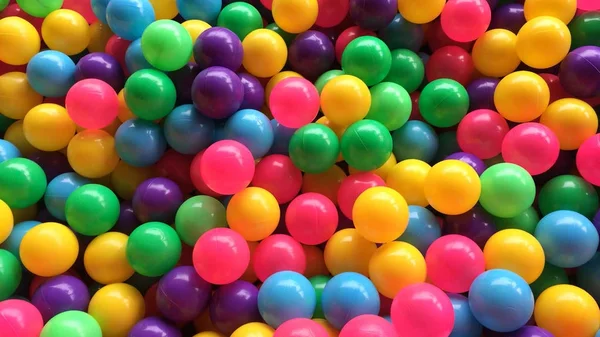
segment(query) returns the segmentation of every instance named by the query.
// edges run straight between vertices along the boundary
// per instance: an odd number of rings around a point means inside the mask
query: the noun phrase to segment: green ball
[[[341,150],[344,160],[352,167],[360,171],[367,171],[374,170],[382,166],[389,158],[392,153],[393,147],[393,142],[392,137],[389,131],[384,125],[377,121],[373,120],[361,120],[350,125],[341,137]]]
[[[226,210],[222,203],[216,199],[209,196],[202,195],[195,196],[185,201],[179,208],[176,214],[175,221],[175,228],[180,237],[183,242],[190,246],[194,246],[200,236],[210,229],[227,227],[226,214]]]
[[[0,163],[0,200],[2,200],[11,208],[15,208],[19,209],[28,207],[38,202],[43,196],[45,192],[47,184],[46,176],[42,168],[36,163],[31,160],[23,158],[13,158]]]
[[[264,28],[271,30],[275,32],[282,37],[286,44],[287,45],[289,46],[293,41],[297,35],[295,34],[289,33],[280,28],[276,23],[272,23],[268,25]]]
[[[596,11],[591,11],[575,17],[568,25],[572,38],[571,49],[575,49],[584,46],[600,46],[600,12]]]
[[[570,210],[581,214],[589,218],[593,218],[599,207],[599,199],[598,194],[592,185],[580,177],[573,175],[562,175],[552,179],[545,184],[540,191],[538,198],[538,203],[542,216],[558,210]]]
[[[401,128],[408,120],[412,110],[412,101],[410,96],[404,88],[398,84],[390,82],[383,82],[374,86],[370,89],[371,97],[371,106],[369,112],[365,118],[377,121],[383,124],[388,130],[392,131]]]
[[[315,291],[316,297],[316,304],[314,313],[312,318],[318,318],[325,319],[325,318],[322,306],[322,294],[325,287],[327,283],[331,278],[329,276],[321,275],[317,275],[309,279]]]
[[[190,35],[184,27],[176,21],[170,20],[158,20],[149,25],[144,31],[141,40],[141,47],[144,58],[154,67],[163,71],[175,71],[185,66],[188,62],[192,54],[193,42]]]
[[[17,0],[16,2],[23,11],[28,14],[32,16],[40,18],[44,18],[52,12],[61,8],[63,4],[63,0]]]
[[[9,4],[9,0],[0,0],[0,11],[4,10],[8,5]]]
[[[517,216],[531,207],[534,201],[536,192],[535,182],[529,173],[524,169],[517,165],[509,163],[501,163],[492,166],[485,170],[480,178],[481,182],[481,190],[480,203],[483,208],[491,214],[497,217],[510,218]]]
[[[136,272],[144,276],[151,277],[156,277],[164,275],[176,265],[181,255],[182,245],[177,233],[173,228],[164,223],[158,222],[148,222],[138,227],[130,234],[126,248],[126,256],[129,263]]]
[[[176,101],[176,89],[172,81],[165,73],[152,69],[144,69],[136,72],[129,77],[125,84],[125,101],[127,106],[137,117],[147,120],[155,120],[160,119],[166,116],[174,109]]]
[[[423,62],[420,56],[411,50],[405,49],[392,50],[391,55],[392,59],[391,68],[388,74],[384,80],[386,82],[393,82],[402,86],[408,93],[412,93],[419,88],[423,81],[425,76],[425,70]]]
[[[566,271],[562,268],[558,267],[546,262],[542,273],[537,280],[530,284],[531,289],[535,298],[536,298],[545,290],[550,287],[561,284],[569,284],[569,280]]]
[[[69,196],[66,202],[65,207],[66,220],[70,227],[77,233],[88,236],[96,236],[108,232],[116,223],[119,217],[120,211],[120,204],[117,196],[112,190],[102,185],[96,184],[86,184],[74,190]]]
[[[533,235],[540,219],[540,218],[537,212],[533,207],[530,207],[515,217],[507,218],[494,217],[494,224],[498,231],[506,229],[519,229],[527,232]]]
[[[469,108],[469,97],[465,88],[459,82],[449,79],[439,79],[431,82],[423,89],[419,98],[419,108],[423,119],[433,126],[442,128],[447,127],[451,127],[458,124],[467,113]]]
[[[92,316],[85,312],[79,311],[65,311],[55,316],[48,321],[41,332],[40,337],[65,337],[69,336],[86,337],[102,337],[102,331],[99,324]]]
[[[344,75],[344,71],[340,70],[333,69],[328,71],[324,73],[317,79],[315,83],[315,87],[317,88],[319,95],[320,95],[325,85],[331,80],[339,76]]]
[[[390,71],[392,63],[392,58],[390,50],[382,40],[376,37],[368,36],[362,36],[351,41],[344,50],[341,61],[342,68],[344,73],[358,77],[368,86],[372,86],[383,81]]]
[[[250,4],[243,2],[234,2],[224,7],[218,17],[217,24],[218,26],[227,28],[232,31],[242,40],[251,32],[258,29],[263,28],[263,23],[261,15],[257,9]]]
[[[340,145],[339,140],[335,133],[328,127],[320,124],[312,123],[306,125],[295,131],[290,140],[289,145],[289,156],[295,166],[304,172],[313,174],[325,172],[336,163],[340,150]]]
[[[0,301],[5,300],[12,296],[17,289],[21,281],[22,275],[22,271],[21,264],[17,258],[13,254],[6,250],[0,248]]]

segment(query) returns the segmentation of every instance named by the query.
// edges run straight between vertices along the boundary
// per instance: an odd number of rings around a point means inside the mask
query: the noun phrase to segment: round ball
[[[46,222],[38,225],[32,228],[26,233],[21,242],[20,249],[20,257],[23,264],[29,271],[38,276],[49,277],[55,276],[64,273],[72,267],[76,260],[79,252],[79,244],[75,235],[69,228],[58,223],[50,222]]]
[[[222,285],[230,283],[239,279],[247,269],[250,262],[250,252],[247,241],[239,233],[227,228],[215,228],[204,233],[195,244],[193,252],[193,262],[195,270],[203,279],[212,284]]]
[[[150,277],[155,277],[164,275],[176,265],[181,255],[181,242],[176,232],[172,227],[160,222],[148,222],[136,228],[131,234],[127,242],[126,251],[126,256],[129,263],[136,272],[142,275]]]
[[[475,206],[481,194],[482,188],[482,183],[476,171],[470,165],[458,160],[444,160],[433,166],[429,171],[425,179],[424,186],[424,190],[425,196],[429,204],[435,209],[444,214],[452,215],[456,215],[464,213]]]

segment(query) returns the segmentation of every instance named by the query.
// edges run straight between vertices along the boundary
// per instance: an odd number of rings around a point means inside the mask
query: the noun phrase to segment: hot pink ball
[[[394,325],[399,336],[422,337],[448,337],[453,329],[454,323],[454,312],[452,304],[447,294],[433,285],[425,283],[418,283],[407,286],[400,290],[394,299],[391,311],[391,317]]]
[[[29,302],[15,299],[8,299],[10,300],[0,301],[0,336],[5,337],[39,337],[44,324],[42,316],[37,308]]]
[[[199,238],[194,247],[192,256],[194,268],[200,277],[210,283],[220,285],[231,283],[239,279],[244,273],[248,267],[250,262],[250,251],[247,241],[238,233],[228,228],[215,228],[206,232]]]
[[[330,199],[323,195],[318,193],[306,193],[298,196],[288,206],[285,217],[286,226],[291,236],[302,244],[311,245],[317,245],[326,242],[335,232],[337,228],[339,219],[337,209],[335,205]]]
[[[255,165],[253,156],[249,149],[241,143],[231,140],[221,140],[208,147],[204,152],[200,160],[200,174],[206,186],[215,192],[224,195],[232,195],[239,192],[248,186],[252,180],[255,172]]]
[[[551,129],[544,125],[539,123],[530,122],[517,125],[506,134],[502,144],[502,156],[505,162],[517,164],[525,169],[532,175],[537,175],[548,171],[557,161],[560,151],[560,147],[559,140]]]
[[[352,219],[352,210],[356,200],[360,194],[369,188],[379,186],[385,186],[385,182],[382,178],[375,174],[370,172],[364,172],[350,175],[343,179],[338,190],[337,200],[341,211],[347,218]]]
[[[491,8],[486,0],[449,0],[446,4],[441,15],[441,24],[442,28],[448,37],[453,40],[459,42],[469,42],[475,40],[485,33],[489,26],[491,21]]]
[[[327,337],[329,336],[327,332],[323,326],[316,322],[306,318],[295,318],[285,322],[278,327],[275,331],[273,337]]]
[[[341,23],[346,17],[348,13],[350,5],[348,0],[318,0],[318,16],[315,25],[325,28],[329,28],[334,27]]]
[[[396,337],[398,336],[393,325],[385,319],[379,316],[366,314],[367,315],[361,315],[354,318],[344,325],[339,334],[339,337],[362,337],[366,336],[371,337]]]
[[[577,8],[581,10],[588,11],[600,10],[600,2],[597,1],[599,0],[577,0]]]
[[[447,235],[441,237],[434,241],[428,249],[425,257],[426,261],[428,278],[432,284],[447,292],[456,293],[460,293],[467,292],[475,278],[485,271],[485,262],[483,253],[480,247],[472,240],[467,237],[460,235]]]
[[[273,89],[269,98],[269,107],[274,118],[282,125],[289,128],[299,128],[312,122],[316,117],[320,108],[320,101],[319,94],[315,86],[309,81],[303,78],[291,77],[279,82]]]
[[[75,123],[81,127],[87,129],[101,129],[111,124],[117,117],[119,109],[119,102],[117,93],[110,85],[103,81],[96,79],[85,79],[78,82],[71,87],[67,93],[65,100],[65,104],[68,114]]]
[[[595,186],[600,186],[600,134],[596,134],[583,142],[578,150],[576,158],[576,165],[579,172],[584,179]]]
[[[296,167],[288,156],[277,154],[273,154],[262,158],[256,166],[255,172],[252,181],[252,186],[260,187],[270,192],[277,200],[279,204],[284,204],[290,202],[299,193],[302,186],[302,172]]]
[[[98,20],[92,10],[91,1],[71,0],[64,0],[63,4],[62,9],[70,9],[79,13],[85,18],[88,23],[93,23]]]
[[[276,234],[268,237],[259,243],[252,255],[252,263],[255,273],[259,280],[264,282],[268,277],[277,272],[282,271],[294,271],[303,274],[306,268],[306,256],[303,248],[300,243],[290,236],[281,234]]]
[[[481,159],[490,159],[500,154],[502,149],[502,142],[509,130],[508,124],[502,116],[493,110],[484,109],[480,109],[468,113],[460,122],[457,129],[457,141],[462,151],[473,154]]]

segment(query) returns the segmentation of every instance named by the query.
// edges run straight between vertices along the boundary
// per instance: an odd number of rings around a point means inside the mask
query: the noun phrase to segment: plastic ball
[[[509,163],[500,163],[489,167],[481,176],[481,196],[479,201],[482,207],[492,215],[505,218],[509,218],[517,216],[529,208],[533,203],[536,192],[535,184],[530,174],[524,169],[517,165]]]
[[[148,222],[136,228],[131,234],[127,242],[126,251],[127,260],[133,269],[138,273],[144,276],[153,277],[164,275],[175,266],[179,259],[181,254],[181,242],[175,230],[170,226],[160,222]]]
[[[584,46],[574,50],[568,54],[561,64],[559,73],[560,83],[568,93],[577,97],[586,98],[596,97],[600,91],[600,74],[596,69],[597,65],[600,64],[600,47],[596,46]]]
[[[438,17],[441,14],[446,2],[445,0],[429,0],[418,3],[410,0],[398,0],[398,9],[401,16],[405,18],[410,22],[417,24],[424,24],[432,21]]]
[[[358,316],[349,321],[341,330],[339,336],[346,337],[355,337],[367,335],[375,337],[392,337],[397,335],[394,326],[384,318],[376,315],[366,315]]]
[[[304,32],[314,25],[317,19],[319,8],[318,0],[294,0],[290,1],[284,0],[273,0],[272,5],[272,11],[274,20],[277,25],[287,32],[295,34]]]
[[[536,0],[527,0],[524,5],[524,13],[525,17],[528,21],[541,16],[546,16],[558,18],[566,24],[567,24],[574,18],[577,8],[578,1],[574,0],[563,0],[551,2]]]
[[[378,243],[383,243],[392,241],[400,237],[405,230],[408,223],[408,207],[404,198],[396,191],[388,187],[380,186],[370,188],[361,193],[355,202],[352,212],[355,227],[359,232],[363,236],[370,241]]]
[[[40,37],[34,26],[23,18],[13,16],[0,19],[0,31],[3,34],[0,40],[0,61],[10,65],[26,65],[40,50],[41,42]]]
[[[102,337],[103,333],[99,324],[91,315],[82,311],[72,310],[58,314],[48,321],[41,331],[40,337],[59,337],[63,336],[84,337]]]
[[[449,127],[458,124],[462,118],[466,115],[469,107],[469,103],[468,94],[465,88],[459,83],[450,79],[438,79],[427,84],[421,93],[419,100],[419,108],[423,119],[432,125],[438,127]]]
[[[303,78],[303,76],[293,71],[281,71],[276,74],[269,79],[265,87],[264,86],[265,95],[265,99],[266,99],[264,103],[269,103],[270,98],[272,91],[277,84],[282,81],[291,77],[299,78]]]
[[[408,93],[401,85],[394,83],[384,82],[374,86],[370,90],[372,101],[370,109],[366,117],[368,119],[377,121],[383,124],[388,130],[392,131],[400,128],[408,121],[412,107],[412,102]]]
[[[338,37],[335,41],[335,53],[338,63],[341,63],[342,57],[347,45],[355,39],[362,36],[370,36],[375,37],[376,35],[375,33],[369,30],[363,29],[358,26],[351,26],[340,33]]]
[[[540,16],[529,20],[519,31],[517,35],[516,50],[519,57],[523,63],[533,68],[540,69],[545,69],[555,66],[567,56],[571,43],[571,35],[567,26],[560,19],[550,16]]]
[[[341,182],[346,176],[345,172],[337,165],[333,165],[327,170],[321,173],[315,174],[305,174],[303,177],[302,188],[301,192],[306,193],[310,192],[322,194],[331,200],[334,204],[338,204],[337,195]]]
[[[223,3],[223,1],[219,0],[212,0],[208,1],[196,0],[192,1],[184,0],[176,0],[177,8],[181,16],[187,20],[191,20],[196,19],[205,21],[209,23],[213,23],[217,21],[216,20]]]
[[[286,156],[277,154],[273,154],[262,158],[260,162],[256,164],[255,174],[250,185],[262,188],[270,192],[277,200],[279,204],[284,204],[290,202],[300,191],[302,184],[302,174],[300,170],[296,168],[290,158]]]
[[[464,213],[475,206],[480,196],[482,189],[482,184],[476,171],[470,165],[458,160],[445,160],[431,167],[426,177],[424,183],[424,190],[425,196],[429,204],[435,209],[443,214],[456,215]]]
[[[144,58],[154,67],[163,71],[174,71],[179,69],[186,65],[192,54],[193,42],[189,34],[180,23],[170,20],[159,20],[150,24],[143,32],[141,39],[141,45]]]
[[[82,15],[70,9],[58,9],[46,16],[42,25],[41,35],[45,43],[49,48],[63,53],[67,55],[75,55],[80,53],[86,49],[90,41],[90,31],[89,24]]]
[[[201,33],[195,41],[193,49],[194,58],[197,64],[203,69],[214,66],[222,66],[236,72],[241,66],[243,58],[243,48],[240,38],[233,32],[227,28],[217,27],[207,29]]]
[[[309,30],[295,37],[289,48],[289,64],[291,69],[301,74],[309,79],[314,80],[331,68],[335,59],[335,55],[334,46],[329,36],[322,32],[314,30]]]
[[[176,98],[176,90],[174,85],[167,75],[157,70],[151,69],[144,69],[136,72],[129,77],[125,84],[125,101],[128,107],[137,117],[147,120],[154,120],[162,118],[168,115],[174,109]]]
[[[459,294],[448,294],[454,310],[454,318],[455,316],[454,326],[449,337],[480,337],[483,329],[481,324],[474,317],[469,306],[467,297]]]
[[[585,180],[596,186],[600,186],[600,166],[596,164],[595,159],[597,154],[600,153],[600,149],[599,145],[600,133],[590,137],[583,142],[577,152],[576,162],[578,171]]]
[[[490,28],[493,29],[505,29],[517,34],[520,29],[526,22],[524,12],[524,8],[523,4],[519,3],[505,3],[499,6],[494,10],[494,14],[491,21]]]
[[[547,84],[542,77],[531,72],[525,71],[518,71],[504,77],[497,85],[494,95],[494,102],[498,112],[507,120],[520,123],[525,122],[532,121],[542,115],[548,106],[550,98],[550,92]]]
[[[242,235],[247,241],[259,241],[264,239],[274,232],[279,222],[280,216],[279,206],[274,196],[266,190],[258,187],[249,187],[234,195],[227,207],[227,221],[230,227]]]
[[[108,231],[115,225],[119,215],[119,200],[112,190],[102,185],[96,184],[86,184],[74,190],[69,196],[65,204],[65,213],[68,224],[72,229],[78,233],[89,236],[96,236]]]
[[[85,79],[78,82],[70,88],[66,96],[65,103],[69,115],[75,124],[87,129],[101,129],[109,125],[114,121],[118,114],[119,104],[117,94],[113,88],[105,82],[95,79]]]
[[[368,114],[371,103],[371,96],[367,85],[359,78],[349,75],[342,75],[332,79],[325,85],[321,94],[321,109],[330,122],[337,125],[346,126],[362,119]]]
[[[361,120],[350,125],[344,133],[341,139],[341,150],[343,157],[349,165],[359,170],[366,171],[377,169],[385,163],[392,153],[393,145],[392,137],[386,127],[382,124],[373,120]]]
[[[250,251],[247,243],[243,236],[233,230],[226,228],[214,228],[204,233],[195,244],[193,254],[193,263],[197,273],[205,280],[210,283],[220,285],[228,284],[237,280],[244,274],[250,262]]]
[[[20,262],[18,258],[18,254],[15,256],[13,252],[8,250],[0,249],[0,261],[2,264],[3,268],[0,274],[0,281],[2,282],[0,286],[0,298],[3,301],[11,297],[16,291],[19,286],[22,279],[22,270]],[[0,322],[0,332],[4,332],[2,327],[3,323]],[[7,248],[5,244],[1,248]]]
[[[248,3],[235,1],[224,7],[218,15],[217,26],[228,28],[238,36],[240,40],[244,40],[250,33],[263,27],[263,25],[260,13],[252,4]]]
[[[337,329],[341,329],[345,325],[351,320],[356,317],[367,314],[374,315],[378,314],[380,307],[380,300],[377,290],[371,281],[366,277],[360,274],[353,272],[345,272],[335,276],[327,282],[322,294],[322,306],[325,317],[330,324]]]
[[[551,103],[542,115],[539,122],[551,129],[555,134],[559,141],[561,150],[573,150],[578,149],[585,140],[593,136],[596,132],[598,128],[598,118],[592,107],[584,101],[572,98],[564,98]]]
[[[261,320],[257,305],[258,290],[256,286],[246,281],[235,281],[235,282],[222,286],[213,293],[210,303],[210,319],[217,329],[227,334],[231,334],[243,325],[253,322],[257,322]]]
[[[258,29],[253,31],[244,38],[242,42],[244,51],[243,66],[249,73],[257,77],[267,78],[272,77],[282,70],[286,62],[288,54],[287,47],[282,37],[273,31],[266,29]]]
[[[192,99],[196,108],[203,114],[208,117],[215,119],[223,119],[228,117],[237,111],[243,102],[244,88],[239,77],[232,71],[224,67],[216,66],[205,69],[200,72],[193,82],[192,87]]]
[[[540,244],[533,235],[524,231],[517,229],[506,229],[498,232],[491,236],[485,246],[484,251],[486,269],[502,269],[511,271],[522,277],[527,283],[531,284],[539,278],[544,268],[545,259],[544,250]]]
[[[341,211],[347,218],[352,219],[352,210],[357,198],[366,190],[372,187],[379,186],[385,186],[385,181],[374,173],[366,172],[364,173],[359,173],[350,175],[342,181],[337,192],[337,200]]]
[[[389,242],[378,248],[372,256],[369,263],[369,276],[378,291],[385,297],[392,298],[401,290],[405,287],[411,284],[424,282],[427,275],[425,260],[419,250],[410,244],[405,242]]]
[[[420,160],[412,159],[408,159],[400,162],[391,168],[386,181],[387,186],[397,191],[402,195],[403,195],[409,205],[427,206],[428,202],[424,194],[424,186],[425,180],[431,168],[429,164]]]
[[[223,228],[227,226],[225,208],[217,199],[209,196],[200,195],[188,199],[180,205],[175,218],[175,228],[184,243],[193,246],[201,235],[211,229],[220,227]]]
[[[4,139],[0,139],[0,162],[19,157],[21,157],[21,154],[18,148],[9,141],[8,141]]]
[[[546,183],[540,191],[538,198],[539,207],[542,215],[546,215],[554,211],[561,210],[569,210],[577,212],[591,219],[597,211],[599,204],[598,195],[593,186],[580,177],[573,175],[562,175],[553,178]]]
[[[201,175],[208,187],[215,192],[226,195],[231,195],[241,191],[250,184],[255,171],[254,160],[250,151],[247,147],[240,143],[232,140],[224,140],[215,143],[208,147],[202,156],[199,166]]]
[[[27,66],[27,77],[28,81],[34,90],[40,94],[47,97],[62,97],[66,95],[70,87],[75,84],[75,63],[66,55],[60,51],[46,50],[35,55],[29,62]]]
[[[486,109],[495,110],[494,99],[494,94],[497,84],[499,83],[499,79],[485,78],[486,77],[474,80],[466,87],[469,96],[470,102],[470,106],[469,110],[472,111],[480,109]]]
[[[287,321],[279,326],[275,332],[274,337],[296,336],[301,337],[328,337],[327,331],[325,329],[322,325],[307,318],[296,318]]]
[[[285,220],[286,226],[292,237],[303,244],[312,245],[320,244],[327,241],[336,231],[338,224],[338,213],[333,202],[323,195],[316,193],[305,193],[295,198],[287,207]]]
[[[26,233],[21,242],[20,249],[20,257],[23,264],[27,269],[36,275],[47,277],[55,276],[64,273],[75,263],[79,250],[79,245],[76,236],[70,229],[63,225],[51,222],[47,222],[38,225],[32,228]],[[53,262],[48,264],[49,259]]]
[[[487,1],[483,0],[471,0],[467,1],[455,0],[451,0],[446,3],[441,14],[441,24],[442,28],[449,38],[458,42],[469,42],[475,40],[485,33],[490,24],[492,15],[490,7]]]
[[[43,18],[47,16],[51,13],[55,11],[60,9],[63,4],[63,0],[50,0],[42,4],[35,1],[29,0],[20,0],[16,1],[19,6],[23,11],[32,16],[37,17]]]
[[[60,220],[66,221],[65,209],[65,205],[68,198],[75,190],[84,185],[91,183],[88,179],[84,178],[73,172],[69,172],[60,175],[55,178],[48,184],[44,197],[44,203],[50,214]]]
[[[87,286],[80,280],[75,277],[67,275],[61,275],[46,281],[37,289],[32,298],[32,303],[40,312],[45,322],[63,312],[73,310],[86,311],[90,300],[90,295]]]
[[[23,158],[13,158],[0,163],[0,200],[4,201],[10,208],[26,208],[36,203],[43,197],[46,187],[47,182],[45,174],[41,167],[33,161]]]
[[[135,324],[129,332],[128,337],[148,337],[154,335],[170,337],[182,337],[181,333],[178,328],[165,320],[157,317],[147,317],[140,321]]]
[[[317,123],[312,123],[306,125],[295,131],[289,142],[289,155],[295,166],[304,172],[313,174],[325,172],[333,166],[337,160],[340,150],[339,140],[336,134],[328,127]]]
[[[502,156],[505,162],[517,164],[525,169],[532,175],[537,175],[546,172],[555,164],[558,159],[560,149],[559,140],[551,129],[540,123],[523,123],[513,128],[507,133],[502,142]]]
[[[589,11],[577,16],[573,20],[570,24],[569,28],[571,32],[572,38],[571,48],[573,49],[578,48],[584,46],[598,46],[599,44],[598,37],[594,33],[598,28],[598,21],[599,14],[595,11]]]
[[[56,104],[45,103],[35,107],[28,112],[23,121],[23,130],[25,137],[30,144],[38,149],[45,151],[57,151],[66,147],[71,139],[75,134],[76,130],[76,126],[69,116],[65,108]]]
[[[347,228],[336,232],[328,241],[324,250],[324,259],[327,268],[332,275],[337,275],[346,272],[355,272],[363,275],[368,276],[368,267],[371,256],[373,255],[377,248],[376,244],[367,240],[354,228]]]
[[[261,315],[267,324],[276,328],[287,321],[297,318],[311,318],[315,309],[316,299],[315,291],[309,281],[305,277],[298,273],[291,271],[281,271],[270,276],[262,285],[259,290],[258,297],[258,308]]]
[[[441,236],[441,230],[439,222],[432,212],[421,206],[409,206],[409,221],[406,231],[396,240],[409,243],[419,250],[424,256],[431,244]]]
[[[125,82],[122,67],[117,59],[113,56],[106,53],[96,52],[85,55],[77,62],[76,69],[76,81],[81,81],[85,79],[96,79],[104,82],[110,85],[115,91],[119,91],[122,89]]]
[[[473,47],[473,61],[476,69],[483,75],[493,77],[503,77],[513,72],[519,65],[521,61],[516,52],[516,46],[517,36],[512,32],[505,29],[494,29],[484,33],[481,37],[478,38]]]
[[[159,282],[156,299],[158,309],[164,317],[173,321],[190,321],[199,316],[205,310],[208,305],[211,293],[211,285],[200,277],[192,266],[182,266],[175,268],[162,277]]]
[[[209,146],[211,142],[215,127],[214,121],[203,115],[191,104],[186,104],[177,107],[165,118],[163,127],[164,135],[169,146],[178,152],[184,154],[195,154],[203,150]]]
[[[134,274],[134,270],[129,264],[126,255],[126,249],[128,236],[122,233],[111,232],[102,234],[92,240],[88,245],[84,254],[83,261],[85,269],[89,276],[95,281],[101,284],[110,284],[124,282]]]
[[[132,199],[138,185],[155,175],[153,167],[148,167],[142,168],[131,166],[124,161],[120,161],[115,169],[110,175],[110,182],[115,193],[121,198],[126,200],[130,200]],[[166,160],[170,160],[168,156]],[[160,166],[156,169],[160,170]]]
[[[11,228],[10,234],[0,246],[0,248],[8,251],[16,257],[19,262],[20,258],[19,251],[21,242],[25,234],[32,228],[36,226],[41,223],[38,221],[24,221],[16,224]],[[18,279],[8,272],[8,274],[13,283]],[[9,229],[7,225],[4,230]],[[15,289],[18,284],[14,284]],[[9,282],[2,284],[10,284]]]
[[[272,127],[269,119],[262,113],[256,110],[248,109],[243,109],[233,114],[227,121],[224,126],[224,130],[226,139],[236,141],[246,146],[252,154],[254,158],[260,158],[266,155],[272,146],[274,137]]]
[[[510,271],[501,269],[494,269],[485,272],[477,277],[474,281],[469,291],[469,303],[473,316],[485,327],[494,331],[501,332],[506,332],[513,331],[525,325],[533,314],[534,310],[534,298],[527,282],[518,275]],[[510,310],[511,315],[497,315],[498,310]]]
[[[252,255],[252,264],[255,272],[258,279],[263,282],[269,277],[277,272],[286,270],[303,274],[306,269],[306,256],[300,243],[290,236],[280,234],[276,234],[270,236],[259,243]]]
[[[133,41],[141,37],[144,31],[155,19],[155,13],[151,3],[147,0],[121,0],[113,1],[111,0],[106,7],[106,20],[111,30],[120,37],[129,41]]]
[[[472,80],[474,69],[472,56],[467,51],[460,47],[451,45],[437,49],[431,56],[427,62],[425,69],[425,74],[428,81],[433,81],[439,79],[446,78],[454,80],[466,86]]]
[[[486,109],[480,109],[471,112],[464,117],[459,123],[457,131],[457,140],[461,150],[473,154],[479,158],[484,159],[489,159],[495,157],[501,153],[503,141],[510,129],[505,119],[495,111]]]
[[[9,299],[4,301],[0,302],[0,312],[2,319],[0,322],[0,332],[2,336],[11,337],[36,337],[40,336],[40,332],[44,326],[44,322],[40,313],[36,307],[27,301],[18,299]],[[53,336],[45,336],[42,331],[42,336],[47,337],[55,337]],[[90,337],[101,337],[101,335],[95,336],[90,335]]]
[[[166,151],[167,143],[163,135],[163,131],[160,126],[152,122],[141,119],[130,119],[119,126],[115,135],[115,148],[121,159],[125,162],[136,167],[147,167],[156,163]]]
[[[102,336],[111,337],[119,337],[126,336],[133,326],[144,317],[145,310],[143,297],[139,291],[131,285],[122,283],[115,283],[101,288],[93,295],[90,301],[88,312],[98,323],[102,331]]]
[[[372,86],[381,82],[388,74],[391,68],[391,64],[392,60],[390,51],[386,44],[380,39],[376,37],[367,36],[363,36],[355,39],[348,44],[344,50],[342,57],[341,63],[343,71],[348,75],[355,76],[360,79],[368,86]]]
[[[247,73],[239,73],[238,75],[244,87],[244,99],[239,109],[250,109],[259,110],[262,108],[265,97],[265,90],[259,80],[255,77]]]
[[[319,111],[319,105],[320,105],[318,92],[313,84],[307,80],[300,78],[291,77],[283,80],[274,87],[269,98],[269,107],[274,118],[278,120],[282,125],[292,128],[298,128],[310,123],[315,119]]]

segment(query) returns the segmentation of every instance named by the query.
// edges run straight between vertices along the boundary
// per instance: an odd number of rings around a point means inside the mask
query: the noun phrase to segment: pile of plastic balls
[[[600,337],[600,200],[600,130],[600,0],[4,0],[0,0],[0,273],[0,337]]]

